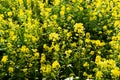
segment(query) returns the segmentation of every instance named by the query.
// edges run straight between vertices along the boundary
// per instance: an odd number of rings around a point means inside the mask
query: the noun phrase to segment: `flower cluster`
[[[19,79],[19,80],[23,79],[28,80],[40,80],[44,79],[49,80],[61,80],[70,78],[74,79],[83,80],[87,79],[100,80],[119,80],[120,78],[120,22],[119,18],[120,18],[120,0],[13,0],[0,0],[0,79],[4,80],[15,80]]]

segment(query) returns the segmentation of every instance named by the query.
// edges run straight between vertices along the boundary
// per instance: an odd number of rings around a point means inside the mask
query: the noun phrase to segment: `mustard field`
[[[120,0],[0,0],[0,80],[66,80],[120,80]],[[71,77],[73,79],[67,79]]]

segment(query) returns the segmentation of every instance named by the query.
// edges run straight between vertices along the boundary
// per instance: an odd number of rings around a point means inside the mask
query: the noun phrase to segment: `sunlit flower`
[[[1,61],[4,63],[6,63],[8,59],[8,55],[4,55],[6,56],[3,56]]]
[[[60,65],[58,61],[57,60],[52,63],[52,68],[60,68]]]
[[[29,48],[28,48],[24,45],[20,48],[21,52],[26,53],[30,52],[29,51]]]

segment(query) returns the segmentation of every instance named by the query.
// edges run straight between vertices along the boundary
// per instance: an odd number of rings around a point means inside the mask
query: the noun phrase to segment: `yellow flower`
[[[35,36],[31,36],[33,42],[36,42],[38,40]]]
[[[57,20],[55,19],[57,19],[57,15],[53,15],[53,19]]]
[[[10,43],[7,43],[8,48],[9,47],[10,47],[14,46]]]
[[[22,8],[21,10],[20,8],[18,16],[21,17],[25,16],[24,15],[24,12]]]
[[[46,58],[45,53],[44,55],[42,52],[41,57],[40,63],[45,62]]]
[[[53,33],[49,34],[49,40],[53,40],[54,41],[59,40],[59,35],[56,33]]]
[[[73,3],[77,2],[75,1],[77,0],[72,0]]]
[[[82,1],[84,0],[79,0],[80,3],[84,2]]]
[[[82,65],[85,67],[88,67],[89,66],[88,62],[86,62]]]
[[[120,71],[118,67],[115,67],[115,68],[111,70],[111,75],[116,76],[114,77],[119,77],[120,75]]]
[[[120,61],[120,55],[119,53],[118,58]]]
[[[11,35],[11,40],[15,40],[17,38],[14,34],[12,37]]]
[[[72,18],[70,14],[67,18],[67,21],[70,21]]]
[[[71,47],[76,47],[77,43],[76,45],[76,42],[72,42],[74,43],[71,43]]]
[[[68,32],[67,35],[68,38],[72,36],[72,33],[70,32]]]
[[[28,69],[26,68],[25,68],[21,70],[25,73],[27,73]]]
[[[88,80],[90,78],[92,78],[92,74],[88,75],[87,76]]]
[[[60,68],[60,65],[58,61],[57,60],[52,63],[52,68]]]
[[[84,8],[83,7],[79,7],[80,11],[83,11]]]
[[[72,50],[68,49],[70,50],[65,51],[66,57],[67,59],[69,57],[72,52]]]
[[[101,71],[97,71],[96,74],[96,76],[95,77],[100,80],[103,74]]]
[[[66,11],[70,11],[71,9],[72,8],[68,7],[67,6]]]
[[[105,26],[107,25],[103,26],[103,30],[107,30],[107,26]]]
[[[58,44],[57,43],[54,47],[55,51],[59,51],[60,49]]]
[[[60,4],[61,0],[54,0],[53,4],[56,6]]]
[[[35,57],[39,57],[39,53],[37,52],[35,52],[34,55]]]
[[[93,55],[94,53],[94,51],[91,51],[89,54]]]
[[[14,70],[13,67],[9,67],[8,69],[9,73],[13,73]]]
[[[82,23],[76,23],[74,26],[74,32],[81,33],[83,33],[84,27]]]
[[[99,56],[96,56],[95,62],[98,63],[101,61],[101,56],[97,55]]]
[[[18,0],[18,1],[21,5],[23,2],[23,0]]]
[[[118,27],[120,24],[119,25],[120,21],[118,20],[116,20],[114,24],[114,27]]]
[[[86,34],[86,38],[90,38],[90,33],[88,31]]]
[[[6,63],[8,59],[8,56],[6,55],[4,56],[3,56],[1,61],[4,63]]]
[[[90,43],[90,39],[87,39],[86,37],[85,41],[86,43]]]
[[[8,12],[8,14],[7,12],[8,16],[12,16],[12,12]]]
[[[51,71],[51,65],[47,64],[46,67],[46,73],[50,73]]]
[[[89,75],[85,72],[83,72],[83,76],[87,76]]]
[[[45,64],[41,64],[40,70],[41,72],[45,72],[45,69],[46,65]]]
[[[20,48],[21,52],[26,53],[30,52],[29,51],[29,48],[28,48],[24,45]]]
[[[65,12],[66,11],[61,10],[63,11],[60,11],[60,16],[64,16]]]

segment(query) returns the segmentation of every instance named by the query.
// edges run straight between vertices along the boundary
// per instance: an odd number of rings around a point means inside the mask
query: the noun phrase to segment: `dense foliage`
[[[5,80],[39,80],[43,79],[50,80],[62,80],[71,76],[75,79],[82,80],[88,79],[99,80],[120,80],[120,18],[120,0],[0,0],[0,79]]]

